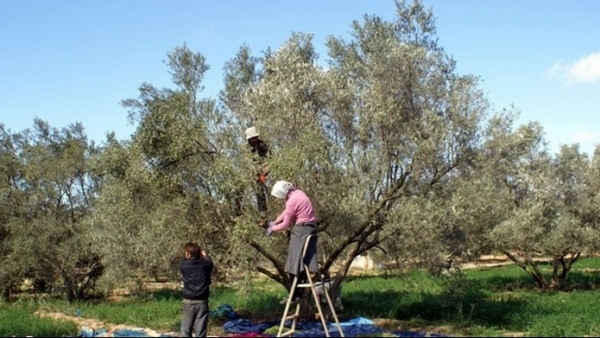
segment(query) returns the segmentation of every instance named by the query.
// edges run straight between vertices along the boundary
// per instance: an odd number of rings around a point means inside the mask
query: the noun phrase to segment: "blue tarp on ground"
[[[112,335],[114,337],[144,337],[148,335],[145,331],[141,330],[125,329],[121,329],[123,330],[118,330],[113,332]]]
[[[231,334],[256,333],[261,333],[274,325],[274,323],[264,322],[266,323],[254,324],[250,319],[239,318],[226,322],[223,326],[224,331]]]
[[[374,325],[372,320],[362,317],[358,317],[344,322],[340,322],[341,329],[346,337],[363,337],[370,334],[383,333],[386,331]],[[293,335],[295,337],[323,337],[325,333],[321,322],[305,322],[303,323],[298,323],[296,328],[298,332]],[[337,325],[334,323],[328,323],[327,328],[331,337],[340,337]],[[288,321],[284,325],[289,328],[292,322]]]
[[[422,332],[402,331],[391,332],[375,326],[373,321],[369,319],[361,317],[357,317],[345,322],[339,322],[345,337],[363,337],[375,334],[380,334],[385,333],[392,334],[398,337],[444,337],[443,335],[437,334],[431,334]],[[278,326],[280,323],[267,322],[259,324],[255,324],[247,319],[236,319],[225,323],[224,328],[225,332],[229,334],[238,334],[261,333],[274,326]],[[320,322],[298,322],[296,326],[296,332],[291,336],[296,337],[325,337],[325,332]],[[328,323],[327,328],[331,337],[340,337],[336,323]],[[285,325],[288,329],[291,325],[291,321],[287,321]]]
[[[239,316],[232,307],[228,304],[220,304],[216,309],[212,310],[209,312],[209,316],[212,318],[224,317],[228,319],[233,320],[239,318]]]
[[[141,328],[139,329],[121,329],[110,332],[107,329],[103,328],[96,330],[92,329],[88,327],[82,327],[78,333],[76,337],[152,337],[152,335],[149,335],[148,332]],[[163,334],[159,337],[173,337],[173,334]]]

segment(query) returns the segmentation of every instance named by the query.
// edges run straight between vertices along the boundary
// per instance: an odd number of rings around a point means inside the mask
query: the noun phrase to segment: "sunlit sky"
[[[34,118],[39,117],[58,129],[78,121],[84,125],[89,138],[101,143],[108,131],[114,131],[119,139],[127,139],[135,129],[127,121],[127,110],[120,105],[120,100],[137,97],[140,84],[148,82],[158,87],[172,87],[167,67],[163,62],[170,50],[185,43],[194,51],[202,53],[211,67],[205,77],[203,95],[215,98],[222,85],[222,66],[233,57],[242,44],[247,44],[256,56],[269,47],[276,49],[294,32],[312,33],[321,62],[325,63],[328,54],[323,41],[330,35],[348,37],[352,20],[362,20],[363,14],[374,14],[390,21],[395,17],[395,5],[393,0],[261,1],[127,0],[82,1],[78,0],[39,1],[27,0],[1,0],[0,5],[0,122],[15,133],[32,127]],[[561,1],[555,0],[425,0],[424,5],[432,8],[437,20],[439,43],[458,63],[458,73],[478,75],[482,80],[481,87],[495,110],[513,105],[522,112],[518,124],[538,120],[544,128],[551,151],[557,151],[560,144],[579,143],[583,151],[591,153],[600,139],[600,0]]]

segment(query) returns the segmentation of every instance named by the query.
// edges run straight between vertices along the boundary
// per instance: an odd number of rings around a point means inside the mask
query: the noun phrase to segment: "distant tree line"
[[[277,49],[254,55],[246,44],[223,66],[224,85],[217,98],[202,97],[202,79],[209,67],[203,55],[182,45],[169,52],[166,61],[174,87],[160,89],[148,83],[140,84],[138,97],[121,101],[136,129],[129,139],[118,141],[112,133],[100,144],[89,141],[80,122],[58,129],[37,118],[30,129],[14,133],[0,123],[0,281],[6,298],[17,292],[25,279],[32,281],[37,292],[61,293],[71,301],[124,285],[141,289],[148,279],[177,280],[182,243],[195,239],[214,257],[217,280],[245,285],[249,273],[261,273],[289,288],[290,281],[284,270],[287,236],[266,237],[254,196],[256,166],[244,140],[243,129],[255,125],[271,148],[269,183],[289,179],[311,196],[318,216],[320,262],[324,273],[334,279],[333,294],[348,273],[352,259],[367,252],[394,260],[404,267],[422,267],[438,272],[449,257],[468,259],[491,253],[503,253],[533,278],[541,289],[561,289],[574,262],[583,254],[596,252],[600,243],[600,147],[591,156],[580,151],[578,145],[563,145],[557,154],[549,154],[539,122],[515,126],[516,110],[492,111],[476,76],[457,74],[455,61],[438,44],[433,13],[419,1],[408,4],[397,2],[397,14],[393,22],[369,15],[351,23],[351,36],[347,39],[331,36],[326,41],[328,58],[320,64],[310,34],[294,33]],[[551,274],[544,274],[535,257],[551,257]],[[274,217],[284,205],[269,198],[268,217]],[[235,201],[241,196],[242,216],[234,215]]]

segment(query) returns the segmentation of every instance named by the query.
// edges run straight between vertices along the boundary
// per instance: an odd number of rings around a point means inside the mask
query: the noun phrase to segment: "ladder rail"
[[[285,322],[288,318],[288,313],[290,309],[292,297],[293,297],[293,289],[294,291],[297,285],[297,277],[295,277],[292,284],[291,290],[288,297],[283,315],[281,321],[277,337],[281,337]],[[299,314],[299,304],[296,304],[296,309],[291,329],[290,330],[292,334],[295,330],[296,320],[296,318]]]
[[[311,291],[317,307],[319,314],[320,319],[324,329],[326,337],[330,337],[330,336],[327,323],[321,307],[318,295],[315,287],[311,277],[310,278],[310,274],[307,273],[307,277],[309,281]],[[328,292],[324,289],[324,285],[323,284],[323,288],[324,294]],[[308,268],[306,265],[304,265],[305,269]]]
[[[333,303],[324,282],[320,271],[317,271],[315,275],[320,281],[315,283],[310,275],[309,268],[304,262],[304,258],[308,247],[312,239],[317,239],[317,235],[308,235],[304,243],[302,255],[303,262],[303,267],[307,276],[308,284],[304,283],[300,285],[298,283],[298,275],[295,275],[293,281],[286,304],[285,309],[280,324],[277,337],[290,336],[295,332],[296,325],[300,312],[301,303],[299,300],[296,304],[295,314],[288,317],[290,307],[294,292],[297,287],[305,288],[309,287],[313,296],[326,337],[330,337],[330,335],[326,319],[323,312],[316,289],[315,284],[321,283],[320,284],[326,297],[329,308],[334,318],[336,325],[341,337],[345,337],[337,316]],[[283,332],[285,321],[290,318],[293,318],[290,330]]]
[[[344,337],[340,322],[339,321],[337,314],[335,310],[335,304],[332,300],[329,294],[328,289],[327,291],[325,285],[324,281],[322,281],[323,293],[325,294],[326,300],[329,306],[329,308],[337,326],[340,333],[341,337]]]

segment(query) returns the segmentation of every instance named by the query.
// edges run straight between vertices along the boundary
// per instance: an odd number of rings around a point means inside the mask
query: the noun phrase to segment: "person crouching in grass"
[[[184,245],[184,258],[180,263],[180,269],[183,280],[183,306],[181,328],[181,334],[185,337],[192,337],[192,333],[197,337],[206,337],[208,328],[209,306],[208,302],[209,296],[209,287],[211,283],[211,276],[213,268],[213,263],[210,257],[195,243],[189,242]]]

